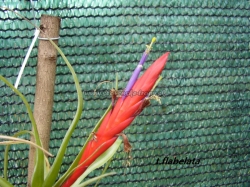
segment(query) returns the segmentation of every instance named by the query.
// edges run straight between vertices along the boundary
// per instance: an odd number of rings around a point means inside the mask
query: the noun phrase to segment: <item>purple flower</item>
[[[147,48],[146,49],[142,56],[140,61],[133,73],[123,93],[122,99],[124,100],[128,95],[131,89],[135,83],[138,78],[139,75],[143,67],[143,65],[147,59],[148,56],[150,51],[152,48],[153,43],[157,42],[156,41],[156,39],[157,38],[153,37],[150,45],[146,45]]]

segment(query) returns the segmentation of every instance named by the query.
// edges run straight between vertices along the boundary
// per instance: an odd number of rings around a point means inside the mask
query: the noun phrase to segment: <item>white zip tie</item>
[[[22,75],[27,62],[29,58],[31,52],[37,39],[40,32],[40,30],[36,29],[34,35],[34,37],[28,51],[22,64],[22,66],[19,72],[17,79],[15,83],[15,87],[17,90],[18,86],[18,85],[20,81]]]
[[[59,37],[53,38],[42,38],[38,37],[39,40],[47,40],[45,41],[52,40],[59,40],[60,36]]]

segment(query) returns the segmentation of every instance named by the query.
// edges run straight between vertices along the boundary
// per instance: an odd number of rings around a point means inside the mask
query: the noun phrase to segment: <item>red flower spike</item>
[[[78,165],[79,166],[73,173],[66,181],[61,187],[70,187],[82,174],[86,170],[88,166],[92,163],[116,141],[117,135],[121,133],[124,129],[130,125],[136,116],[143,110],[142,106],[145,99],[153,87],[162,71],[167,61],[168,57],[170,53],[168,51],[155,61],[136,82],[132,88],[129,95],[125,98],[119,98],[112,110],[106,115],[98,130],[95,134],[96,138],[88,143],[86,148],[84,152]]]
[[[120,119],[128,119],[134,115],[131,116],[131,111],[130,111],[133,106],[144,100],[144,99],[149,93],[153,87],[159,76],[164,68],[170,53],[168,52],[163,55],[155,61],[135,83],[131,90],[131,95],[127,96],[127,98],[122,103],[122,98],[119,98],[114,108],[114,112],[116,110],[120,111],[115,115],[111,114],[110,118],[105,130],[100,133],[105,133],[114,127],[118,127],[120,122],[121,123]],[[108,132],[111,133],[113,137],[116,134],[112,134],[112,132]],[[139,108],[138,104],[138,109],[136,110],[137,112]]]

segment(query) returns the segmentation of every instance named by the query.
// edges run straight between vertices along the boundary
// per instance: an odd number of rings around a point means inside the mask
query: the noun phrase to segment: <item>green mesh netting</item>
[[[153,36],[157,36],[157,41],[145,67],[167,50],[171,52],[171,56],[163,74],[164,78],[155,91],[161,94],[162,104],[155,102],[141,114],[125,132],[133,146],[131,166],[127,167],[123,165],[127,157],[121,147],[112,162],[109,170],[116,171],[117,175],[105,178],[101,182],[99,186],[250,186],[250,180],[250,78],[250,19],[250,2],[239,0],[226,1],[222,0],[180,0],[166,1],[154,0],[150,1],[144,0],[140,1],[88,0],[83,2],[62,0],[44,1],[39,0],[34,3],[35,20],[38,25],[41,14],[49,14],[62,17],[59,44],[77,73],[83,92],[92,92],[101,81],[114,81],[116,71],[119,76],[119,89],[124,88],[143,51]],[[19,18],[14,13],[0,10],[0,74],[4,76],[14,84],[23,60],[34,34],[34,29],[27,23]],[[57,65],[57,69],[50,148],[50,152],[55,155],[70,123],[75,113],[77,105],[77,97],[71,74],[60,56]],[[84,110],[79,124],[68,147],[61,173],[65,171],[80,149],[93,127],[110,103],[110,96],[106,94],[100,94],[96,96],[84,94],[85,103]],[[6,86],[1,81],[0,86],[0,134],[11,135],[19,130],[32,128],[24,106],[20,99]],[[26,186],[28,158],[28,145],[13,145],[10,152],[9,173],[10,181],[17,186]],[[33,106],[36,77],[37,45],[33,50],[19,87],[22,92]],[[6,0],[0,4],[16,10],[29,19],[33,21],[32,7],[30,1]],[[161,164],[163,159],[199,159],[199,164]],[[111,84],[104,84],[98,88],[99,93],[105,93],[111,88]],[[0,175],[3,175],[3,146],[0,146]],[[98,175],[101,171],[95,171],[90,177]]]

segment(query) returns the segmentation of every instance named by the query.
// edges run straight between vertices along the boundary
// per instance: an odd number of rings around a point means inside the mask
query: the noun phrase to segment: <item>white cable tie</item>
[[[48,39],[53,40],[59,40],[60,36],[56,38],[44,38],[38,37],[39,40],[50,40]]]
[[[17,90],[18,86],[18,85],[20,81],[22,75],[27,62],[29,58],[31,52],[37,39],[40,32],[40,30],[36,29],[34,35],[34,37],[30,46],[23,62],[20,70],[15,84],[15,87]]]

